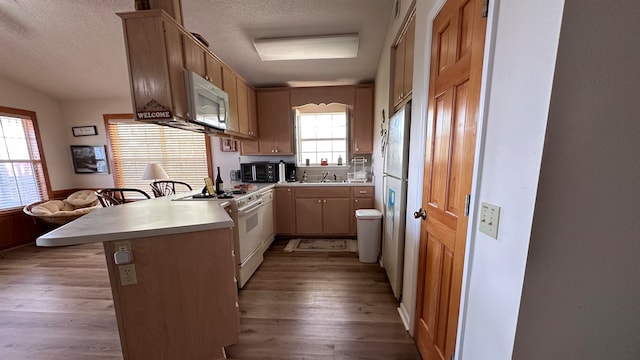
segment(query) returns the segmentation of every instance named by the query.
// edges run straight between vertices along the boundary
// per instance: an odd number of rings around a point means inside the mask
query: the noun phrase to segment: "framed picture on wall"
[[[220,141],[220,150],[223,152],[236,152],[237,150],[237,141],[235,140],[229,139],[225,139],[221,138]]]
[[[97,135],[97,127],[95,126],[80,126],[78,127],[72,127],[72,132],[74,137],[85,136],[92,136]]]
[[[75,173],[84,174],[109,173],[106,148],[104,145],[100,146],[93,146],[81,145],[77,146],[71,145],[71,151]]]

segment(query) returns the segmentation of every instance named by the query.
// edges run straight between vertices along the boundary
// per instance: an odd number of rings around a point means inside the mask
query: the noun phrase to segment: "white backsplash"
[[[219,137],[212,137],[212,152],[215,177],[215,167],[221,167],[221,175],[226,188],[238,183],[230,181],[230,174],[231,170],[240,170],[240,163],[260,162],[260,161],[277,163],[281,160],[288,163],[296,163],[296,155],[272,156],[241,156],[239,151],[235,152],[220,152]],[[352,165],[350,167],[351,162],[347,162],[342,166],[333,165],[325,166],[308,166],[302,165],[296,169],[296,179],[301,182],[305,170],[309,181],[318,181],[322,179],[324,172],[330,172],[326,179],[333,180],[335,174],[338,181],[347,180],[347,173],[353,171]],[[371,155],[360,156],[366,158],[366,169],[370,174]]]

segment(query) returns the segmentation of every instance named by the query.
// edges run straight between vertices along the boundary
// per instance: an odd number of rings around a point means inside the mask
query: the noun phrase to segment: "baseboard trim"
[[[409,315],[404,305],[404,303],[401,303],[397,310],[401,318],[404,325],[406,331],[410,332],[410,320]]]

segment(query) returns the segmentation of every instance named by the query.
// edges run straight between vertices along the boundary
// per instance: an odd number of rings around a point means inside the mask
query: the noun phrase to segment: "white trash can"
[[[365,263],[373,263],[377,261],[378,251],[380,247],[381,237],[382,214],[379,210],[373,209],[358,209],[355,214],[357,221],[357,237],[358,245],[359,261]]]

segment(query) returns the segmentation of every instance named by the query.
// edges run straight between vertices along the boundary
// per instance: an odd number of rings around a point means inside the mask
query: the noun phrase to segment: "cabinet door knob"
[[[318,203],[321,203],[322,200],[318,200]]]
[[[326,203],[327,201],[328,200],[323,200],[323,203]]]
[[[287,189],[288,192],[291,192],[291,189]]]
[[[358,203],[358,201],[359,200],[355,199],[355,203]]]
[[[271,152],[274,153],[275,151],[276,150],[272,149]]]
[[[278,151],[278,149],[276,149],[273,151],[277,153]]]

